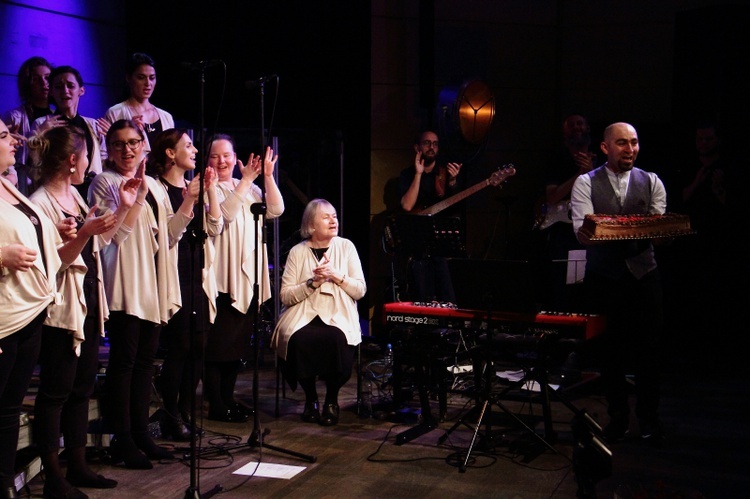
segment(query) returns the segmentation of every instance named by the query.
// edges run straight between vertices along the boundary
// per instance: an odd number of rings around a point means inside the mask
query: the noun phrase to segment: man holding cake
[[[663,184],[656,174],[635,167],[639,146],[637,131],[628,123],[620,122],[609,125],[605,130],[600,148],[608,159],[603,165],[576,178],[571,194],[573,228],[580,242],[586,246],[587,261],[584,282],[590,312],[606,315],[607,330],[589,346],[599,367],[608,405],[609,422],[604,429],[604,437],[610,443],[621,440],[629,430],[630,414],[626,373],[635,374],[636,407],[635,412],[641,437],[652,442],[659,442],[663,437],[658,411],[660,392],[660,353],[659,340],[663,324],[662,282],[658,271],[653,244],[654,231],[642,238],[637,230],[617,238],[599,238],[589,224],[600,220],[604,223],[637,226],[641,219],[657,219],[666,212],[667,195]],[[589,221],[585,230],[583,224],[588,215]]]

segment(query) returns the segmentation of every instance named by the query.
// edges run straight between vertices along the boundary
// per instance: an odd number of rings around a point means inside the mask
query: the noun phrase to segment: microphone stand
[[[265,232],[265,216],[267,211],[265,181],[265,156],[266,142],[264,132],[265,128],[264,99],[264,86],[265,82],[262,78],[258,83],[260,89],[261,123],[260,131],[261,137],[261,172],[260,177],[264,180],[260,181],[261,201],[251,205],[251,212],[254,216],[255,226],[255,253],[254,272],[255,282],[253,286],[253,299],[248,312],[253,311],[253,333],[252,338],[254,362],[252,391],[253,395],[253,430],[249,436],[246,444],[240,444],[230,448],[222,446],[222,452],[246,446],[252,448],[258,448],[261,456],[264,447],[274,451],[287,454],[312,463],[316,462],[316,457],[265,443],[263,438],[270,433],[269,429],[262,430],[260,424],[258,403],[259,395],[259,379],[258,370],[260,355],[260,309],[262,304],[260,300],[260,292],[261,268],[264,253],[263,249],[266,241]],[[255,305],[255,310],[251,309]]]
[[[189,380],[191,390],[195,385],[196,377],[195,368],[197,325],[197,321],[195,293],[196,247],[198,251],[198,263],[200,270],[197,277],[202,281],[202,271],[204,264],[205,244],[207,233],[204,227],[204,205],[205,149],[204,107],[205,69],[207,65],[202,62],[199,67],[200,71],[200,144],[202,149],[201,160],[196,169],[200,176],[199,193],[197,205],[197,211],[199,218],[190,238],[190,252],[191,256],[190,275],[190,320],[189,324],[190,332],[189,357],[190,361]],[[194,389],[190,398],[190,483],[184,494],[184,499],[197,499],[210,497],[221,490],[220,486],[216,486],[206,495],[202,496],[199,489],[197,474],[197,455],[196,438],[197,434],[196,417],[196,395]]]
[[[316,462],[316,457],[264,443],[264,436],[268,434],[270,430],[261,430],[258,405],[258,378],[260,331],[260,312],[261,306],[260,295],[261,265],[264,261],[262,248],[266,245],[266,237],[265,216],[267,212],[265,181],[265,152],[266,148],[265,131],[264,91],[265,82],[261,80],[259,84],[261,127],[260,125],[261,148],[261,179],[260,185],[261,193],[261,202],[252,204],[251,211],[254,216],[256,230],[255,235],[256,240],[255,251],[256,256],[254,265],[255,279],[253,293],[256,309],[254,315],[253,350],[254,360],[253,383],[253,410],[254,422],[253,429],[247,440],[247,445],[252,448],[258,448],[261,455],[264,446],[274,451],[284,453],[311,462]]]

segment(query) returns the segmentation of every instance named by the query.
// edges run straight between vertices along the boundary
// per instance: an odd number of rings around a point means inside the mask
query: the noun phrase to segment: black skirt
[[[217,300],[217,314],[214,323],[211,327],[207,337],[206,348],[206,362],[221,362],[236,361],[250,358],[252,351],[252,335],[254,324],[254,300],[250,307],[250,313],[242,313],[232,306],[232,301],[230,295],[226,293],[219,293]]]
[[[322,380],[329,381],[340,380],[342,385],[348,380],[352,372],[355,348],[348,344],[345,334],[335,326],[327,325],[317,316],[308,324],[297,331],[291,336],[287,349],[287,360],[279,359],[279,365],[282,373],[292,389],[296,389],[298,380],[317,377]]]

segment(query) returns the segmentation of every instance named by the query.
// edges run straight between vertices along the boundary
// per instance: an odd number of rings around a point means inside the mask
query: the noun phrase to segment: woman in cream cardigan
[[[120,205],[115,213],[109,212],[97,217],[74,187],[83,182],[88,163],[85,132],[75,127],[56,127],[30,138],[27,145],[41,175],[39,187],[30,198],[54,222],[66,242],[58,251],[64,261],[70,261],[57,273],[57,286],[63,300],[51,305],[43,327],[41,351],[39,358],[40,379],[34,412],[34,435],[45,472],[44,496],[53,497],[74,497],[78,491],[73,487],[113,488],[117,482],[94,473],[86,463],[86,452],[89,400],[94,390],[99,360],[99,338],[104,335],[104,321],[109,316],[102,283],[102,269],[98,250],[110,240],[134,202],[139,181],[122,182],[119,189]],[[58,457],[62,431],[67,452],[67,477],[63,474]]]
[[[283,309],[277,323],[271,345],[276,349],[285,378],[294,390],[298,381],[304,390],[306,399],[302,417],[304,421],[328,426],[337,425],[339,417],[338,395],[340,388],[351,378],[355,348],[361,341],[361,330],[356,302],[365,296],[366,286],[362,266],[355,245],[349,240],[338,236],[338,221],[335,208],[326,200],[314,199],[308,203],[303,214],[300,231],[303,240],[290,250],[283,273],[280,294]],[[322,412],[319,405],[316,383],[317,378],[325,381],[326,391]]]
[[[39,354],[42,325],[47,316],[47,307],[55,300],[61,300],[56,288],[56,275],[62,263],[56,249],[62,242],[53,222],[10,183],[4,176],[0,176],[0,245],[0,309],[4,312],[0,325],[0,496],[7,498],[18,497],[15,485],[15,460],[19,434],[21,409]],[[16,162],[15,153],[18,142],[11,134],[4,122],[0,121],[0,175]]]
[[[102,249],[104,281],[110,315],[107,326],[110,348],[105,387],[105,417],[111,422],[115,436],[110,448],[114,461],[123,461],[128,468],[151,469],[150,460],[170,459],[174,456],[166,449],[155,444],[147,432],[154,360],[159,342],[160,328],[182,307],[177,265],[177,244],[193,215],[193,207],[199,195],[199,183],[189,184],[184,201],[179,210],[173,211],[165,187],[158,180],[145,175],[144,133],[136,123],[128,120],[118,120],[110,128],[106,138],[109,151],[109,167],[94,179],[90,188],[89,203],[97,206],[100,212],[106,210],[116,211],[120,203],[117,193],[121,182],[136,178],[141,179],[136,199],[110,244]]]

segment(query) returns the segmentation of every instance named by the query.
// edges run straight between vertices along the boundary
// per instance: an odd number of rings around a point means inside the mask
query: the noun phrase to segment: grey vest
[[[595,272],[612,279],[617,279],[623,276],[625,272],[630,272],[638,279],[657,267],[652,243],[647,240],[627,240],[625,241],[615,241],[587,247],[586,261],[586,270]],[[620,214],[648,214],[651,194],[651,183],[649,175],[639,168],[632,168],[625,198],[621,205],[609,180],[605,165],[588,173],[591,180],[591,195],[594,213],[615,215]]]

